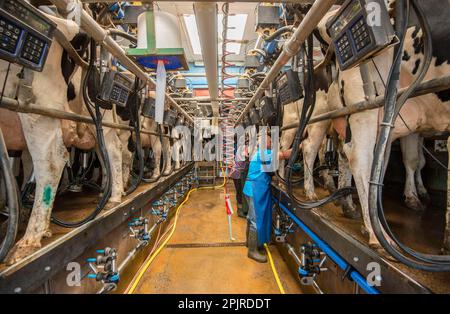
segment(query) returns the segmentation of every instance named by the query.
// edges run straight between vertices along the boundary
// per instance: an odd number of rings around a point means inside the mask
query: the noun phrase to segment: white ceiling
[[[245,51],[253,48],[254,43],[256,40],[257,36],[254,30],[255,20],[255,13],[256,3],[230,3],[229,8],[230,14],[237,14],[242,13],[247,14],[247,20],[244,32],[243,40],[249,41],[249,45],[251,48],[246,49],[246,44],[241,44],[240,55],[231,55],[227,57],[227,60],[232,61],[244,61]],[[193,9],[193,2],[158,2],[158,7],[162,10],[178,16],[179,21],[182,32],[182,42],[189,62],[190,61],[202,61],[201,55],[194,55],[190,42],[189,37],[184,24],[183,17],[184,14],[194,14]],[[222,13],[222,3],[217,3],[218,10],[218,14]],[[221,34],[219,34],[219,43],[221,43]],[[234,26],[229,23],[230,28]]]

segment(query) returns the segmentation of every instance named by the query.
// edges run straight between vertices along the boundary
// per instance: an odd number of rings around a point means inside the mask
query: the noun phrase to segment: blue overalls
[[[268,166],[272,161],[272,154],[271,150],[266,150],[262,153],[260,149],[258,149],[251,159],[246,181],[244,187],[243,193],[248,197],[249,207],[248,219],[251,227],[257,230],[258,245],[261,246],[265,243],[269,243],[271,238],[272,218],[272,202],[270,185],[271,177],[269,174],[270,170]]]

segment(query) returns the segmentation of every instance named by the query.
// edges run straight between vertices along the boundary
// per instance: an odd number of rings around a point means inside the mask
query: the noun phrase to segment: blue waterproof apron
[[[253,194],[253,199],[255,211],[257,230],[258,245],[261,246],[265,243],[269,243],[271,238],[272,218],[272,204],[271,191],[270,187],[271,177],[267,173],[263,173],[252,180],[247,180],[251,183]]]

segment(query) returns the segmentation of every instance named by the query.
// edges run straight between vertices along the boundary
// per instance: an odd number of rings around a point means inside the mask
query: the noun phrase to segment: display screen
[[[130,81],[129,81],[124,77],[117,73],[116,74],[114,80],[118,83],[124,86],[125,87],[130,89],[132,84]]]
[[[339,34],[342,30],[361,10],[362,9],[361,4],[359,1],[354,1],[346,7],[346,8],[341,14],[336,21],[332,26],[331,31],[333,32],[332,36],[335,37]]]
[[[30,27],[47,36],[49,36],[50,25],[47,23],[43,21],[35,15],[31,13],[34,17],[29,17],[26,22]]]
[[[6,0],[4,6],[5,11],[6,11],[20,20],[31,28],[49,37],[50,36],[49,32],[52,26],[46,21],[19,2],[12,0]]]
[[[288,80],[287,75],[285,72],[278,80],[278,84],[276,84],[280,87],[286,84]]]

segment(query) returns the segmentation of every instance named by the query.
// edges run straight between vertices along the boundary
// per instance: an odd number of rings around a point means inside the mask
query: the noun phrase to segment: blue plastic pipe
[[[274,202],[278,203],[281,209],[306,233],[326,255],[336,263],[341,269],[346,270],[350,265],[343,259],[327,244],[323,241],[307,226],[287,208],[273,196]],[[350,278],[354,280],[366,293],[371,294],[379,294],[380,292],[375,288],[367,283],[365,279],[361,274],[354,270],[351,270],[349,274]]]

